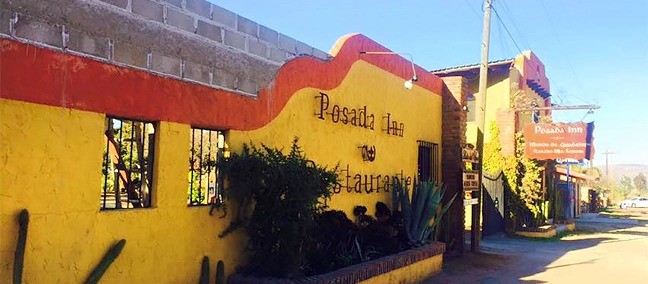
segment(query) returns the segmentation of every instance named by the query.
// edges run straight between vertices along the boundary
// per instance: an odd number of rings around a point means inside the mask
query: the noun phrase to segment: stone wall
[[[266,87],[272,80],[278,68],[290,58],[303,55],[316,57],[325,60],[331,58],[328,54],[274,30],[203,0],[61,0],[39,1],[0,0],[0,37],[7,37],[83,56],[88,56],[117,65],[124,65],[183,80],[255,96],[260,88]]]

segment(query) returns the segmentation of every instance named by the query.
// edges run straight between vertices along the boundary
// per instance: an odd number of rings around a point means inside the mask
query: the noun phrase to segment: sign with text
[[[463,174],[463,187],[464,191],[470,191],[479,190],[479,171],[464,171]]]
[[[566,159],[574,159],[576,160],[589,159],[593,156],[594,152],[592,135],[594,126],[593,122],[589,123],[540,123],[527,125],[524,129],[524,135],[526,144],[525,149],[525,156],[532,159],[543,160]]]

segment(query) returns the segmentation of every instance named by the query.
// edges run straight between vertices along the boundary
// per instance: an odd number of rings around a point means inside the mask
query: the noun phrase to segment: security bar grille
[[[218,203],[222,198],[219,188],[219,178],[217,164],[223,157],[223,150],[225,146],[225,138],[222,131],[195,128],[191,129],[191,150],[189,162],[188,206],[192,206],[214,204]]]
[[[107,117],[105,128],[105,146],[103,150],[102,183],[102,190],[100,198],[100,209],[104,210],[113,209],[144,208],[151,206],[151,192],[153,181],[153,167],[154,147],[156,127],[153,123],[112,117]]]

